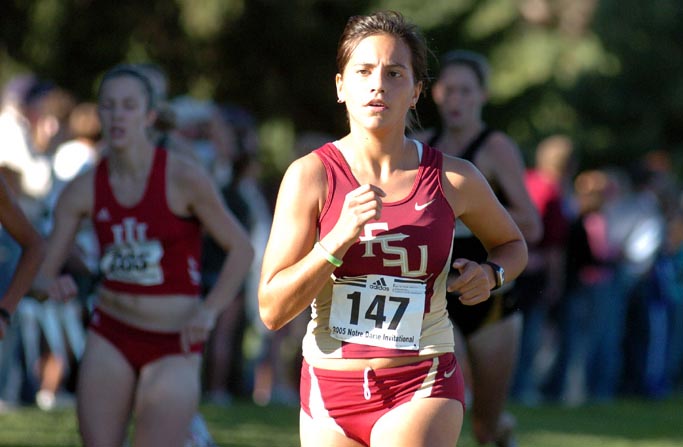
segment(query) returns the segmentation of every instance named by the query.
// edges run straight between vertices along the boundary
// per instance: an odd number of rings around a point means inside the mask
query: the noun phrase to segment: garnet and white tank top
[[[446,311],[446,280],[449,268],[455,221],[453,211],[442,190],[442,153],[415,141],[421,160],[413,186],[409,194],[399,201],[383,203],[381,219],[367,222],[359,238],[345,254],[342,266],[336,269],[312,305],[312,317],[303,341],[303,353],[305,358],[363,358],[411,356],[452,352],[454,348],[452,326]],[[327,176],[328,194],[318,222],[320,239],[331,230],[338,220],[346,194],[360,186],[343,156],[332,142],[313,151],[324,164]]]

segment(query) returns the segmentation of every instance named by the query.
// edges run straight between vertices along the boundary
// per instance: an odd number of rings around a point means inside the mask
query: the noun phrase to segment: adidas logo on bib
[[[384,278],[381,278],[376,281],[368,286],[371,289],[379,290],[388,291],[390,290]]]

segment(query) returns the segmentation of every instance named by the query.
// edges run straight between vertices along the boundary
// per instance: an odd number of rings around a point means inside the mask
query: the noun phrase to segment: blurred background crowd
[[[81,172],[97,163],[105,150],[100,143],[100,129],[96,103],[80,101],[65,88],[30,73],[12,78],[4,87],[0,127],[0,140],[5,148],[0,156],[1,173],[35,226],[46,236],[49,232],[57,199],[63,186]],[[158,146],[179,152],[203,166],[221,193],[224,201],[249,231],[258,253],[263,253],[271,225],[272,201],[260,183],[258,124],[248,111],[238,106],[197,99],[184,95],[166,99],[166,75],[161,67],[149,63],[136,66],[153,81],[158,101],[157,118],[149,136]],[[84,330],[98,281],[98,247],[91,228],[85,226],[80,231],[66,270],[78,279],[80,299],[71,303],[39,302],[28,296],[20,303],[11,332],[1,343],[0,388],[5,405],[31,401],[45,409],[72,402],[73,385],[84,343]],[[291,331],[268,333],[258,319],[256,293],[260,264],[257,259],[240,295],[221,315],[206,353],[206,397],[212,403],[228,405],[234,395],[252,394],[255,403],[266,404],[273,400],[283,403],[297,404],[294,360],[299,348],[296,339],[301,329],[292,324]],[[202,285],[207,290],[213,286],[226,253],[207,236],[203,246]],[[6,288],[21,251],[13,239],[0,230],[0,288]]]
[[[234,398],[247,398],[262,406],[274,403],[298,405],[298,371],[303,317],[277,333],[267,332],[256,315],[256,286],[281,171],[291,160],[341,135],[345,122],[340,109],[334,110],[334,42],[325,37],[324,27],[341,29],[348,14],[392,6],[417,20],[434,40],[435,51],[468,46],[489,55],[497,77],[492,80],[492,101],[484,116],[489,125],[507,130],[523,149],[527,164],[527,188],[544,221],[544,240],[530,248],[530,264],[516,285],[525,322],[518,366],[511,398],[528,406],[548,401],[568,405],[607,401],[627,394],[659,399],[683,388],[683,201],[680,165],[683,121],[680,73],[680,31],[681,5],[675,0],[650,3],[585,0],[537,0],[486,2],[432,2],[428,9],[411,2],[288,2],[202,1],[203,8],[190,9],[193,2],[149,2],[142,12],[136,2],[118,2],[119,14],[92,2],[6,2],[0,8],[0,78],[2,90],[0,120],[0,171],[37,229],[47,235],[56,198],[64,184],[102,157],[93,85],[104,70],[123,60],[135,62],[153,82],[160,103],[152,138],[160,146],[180,151],[204,166],[230,207],[250,233],[257,256],[241,294],[220,317],[204,358],[205,401],[228,406]],[[89,228],[83,227],[68,270],[79,280],[80,299],[70,303],[38,302],[28,297],[22,301],[9,334],[0,343],[0,408],[33,403],[46,410],[73,403],[73,390],[84,341],[84,330],[97,282],[97,245]],[[18,256],[18,246],[0,229],[0,290],[6,286]],[[203,285],[211,287],[224,254],[207,238],[202,265]],[[417,108],[424,127],[435,124],[435,110],[427,99]],[[101,30],[116,30],[128,37],[105,46]],[[263,24],[290,23],[293,30],[267,26]],[[17,33],[17,23],[26,25],[28,33]],[[184,39],[182,44],[172,37],[174,28]],[[87,53],[89,47],[99,50],[97,58]]]

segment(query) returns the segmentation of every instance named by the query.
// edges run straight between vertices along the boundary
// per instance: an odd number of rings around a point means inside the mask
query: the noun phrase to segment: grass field
[[[511,410],[519,420],[518,440],[520,447],[683,447],[683,394],[663,401],[622,400],[614,404],[566,408],[555,406],[542,406],[531,408],[512,406]],[[217,443],[226,447],[294,447],[298,445],[297,421],[298,409],[277,406],[259,407],[247,402],[238,402],[228,408],[203,406],[202,411]],[[32,407],[28,407],[0,414],[0,446],[45,447],[67,447],[80,445],[76,430],[74,411],[64,410],[46,413]],[[478,445],[472,440],[467,422],[458,447],[473,447]]]

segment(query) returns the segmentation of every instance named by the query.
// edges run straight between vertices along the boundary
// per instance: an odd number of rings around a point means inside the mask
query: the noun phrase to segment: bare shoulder
[[[471,162],[462,158],[457,157],[446,154],[443,154],[443,172],[451,186],[457,188],[466,182],[472,179],[479,179],[482,175],[478,168]]]
[[[321,210],[327,194],[327,174],[322,160],[315,153],[309,153],[295,160],[290,164],[285,173],[282,180],[278,197],[278,202],[282,203],[286,203],[290,200],[296,200],[299,206],[305,206],[316,207]]]
[[[516,158],[520,158],[521,154],[519,148],[512,138],[504,132],[500,131],[494,131],[486,142],[488,156],[493,159],[499,159],[503,156],[503,159]]]
[[[193,187],[198,184],[210,183],[211,179],[209,174],[203,166],[186,156],[177,152],[168,151],[167,174],[173,185],[182,188]]]
[[[183,216],[197,215],[199,209],[203,207],[214,207],[221,206],[217,187],[213,179],[203,166],[180,154],[169,152],[167,162],[167,199],[169,207],[176,215]]]
[[[312,152],[293,161],[287,169],[285,176],[297,178],[304,181],[311,181],[319,184],[321,180],[326,182],[326,172],[322,160],[315,154]]]
[[[518,176],[524,163],[521,152],[512,138],[502,131],[494,131],[484,144],[481,151],[476,156],[476,165],[488,179],[498,181],[502,178],[511,175]]]
[[[442,185],[444,193],[452,208],[456,216],[461,215],[468,206],[468,202],[484,196],[481,195],[490,192],[490,187],[487,181],[481,172],[474,164],[467,160],[457,157],[455,157],[444,154],[443,161],[443,178]]]

